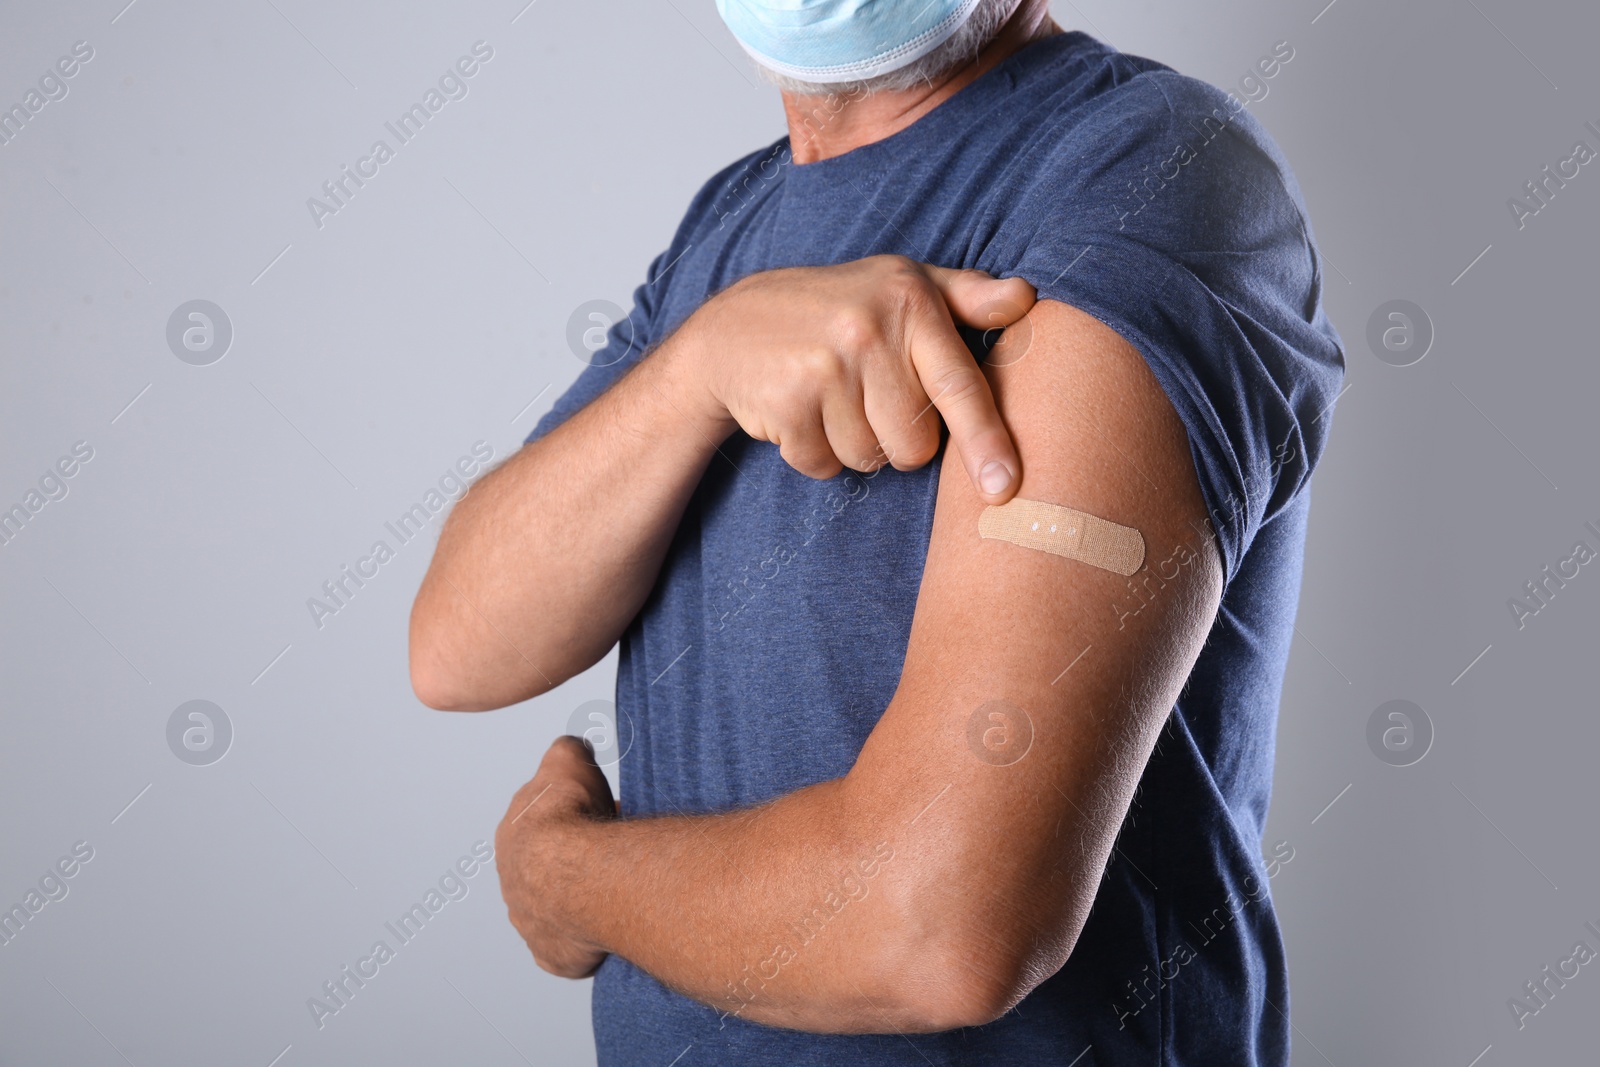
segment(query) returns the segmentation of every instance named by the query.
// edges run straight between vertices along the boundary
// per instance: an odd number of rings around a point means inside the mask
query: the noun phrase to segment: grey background
[[[0,154],[0,508],[9,508],[79,439],[95,456],[0,554],[0,903],[9,908],[80,839],[95,856],[0,955],[0,1063],[581,1063],[593,1060],[586,987],[539,973],[507,925],[490,869],[319,1031],[305,1004],[481,838],[578,704],[611,694],[614,658],[531,704],[478,717],[428,712],[408,691],[405,622],[434,534],[409,544],[319,630],[305,604],[481,439],[506,456],[580,368],[565,341],[568,314],[592,298],[623,304],[704,178],[782,131],[775,92],[759,84],[707,0],[585,5],[559,0],[417,4],[72,2],[0,6],[0,104],[11,105],[79,39],[96,55]],[[1329,263],[1327,304],[1349,347],[1349,384],[1317,483],[1305,583],[1282,711],[1275,804],[1267,838],[1294,850],[1272,883],[1290,946],[1297,1065],[1567,1063],[1594,1058],[1600,975],[1588,966],[1519,1032],[1505,1003],[1600,921],[1592,778],[1600,741],[1592,700],[1600,580],[1588,566],[1520,631],[1505,602],[1600,522],[1594,317],[1600,166],[1589,166],[1519,232],[1505,202],[1600,120],[1599,16],[1589,4],[1492,0],[1177,3],[1172,0],[1057,3],[1057,20],[1229,88],[1281,39],[1297,52],[1253,107],[1294,163]],[[304,204],[480,38],[494,58],[345,208],[318,229]],[[1421,304],[1437,329],[1428,357],[1404,369],[1381,363],[1364,342],[1368,315],[1391,298]],[[203,368],[180,362],[164,342],[170,312],[193,298],[220,304],[235,328],[226,358]],[[1367,717],[1392,698],[1424,707],[1437,735],[1421,763],[1390,767],[1367,748]],[[225,759],[194,767],[167,749],[168,716],[197,698],[223,707],[235,734]]]

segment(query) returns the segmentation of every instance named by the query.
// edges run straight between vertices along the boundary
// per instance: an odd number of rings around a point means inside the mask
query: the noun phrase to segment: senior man
[[[620,763],[621,807],[580,740],[561,738],[510,804],[498,835],[498,865],[512,920],[546,971],[594,978],[593,1021],[601,1064],[1287,1064],[1286,963],[1270,898],[1261,838],[1271,783],[1276,712],[1298,593],[1312,469],[1322,451],[1344,365],[1338,338],[1320,308],[1321,272],[1298,189],[1281,154],[1237,98],[1052,23],[1045,0],[718,0],[728,27],[781,89],[790,133],[711,178],[637,291],[633,310],[515,456],[473,488],[448,521],[412,614],[412,677],[421,700],[440,709],[482,710],[530,699],[590,667],[621,640],[616,709],[633,742]],[[1052,517],[1131,532],[1143,549],[1130,563],[1061,550]]]

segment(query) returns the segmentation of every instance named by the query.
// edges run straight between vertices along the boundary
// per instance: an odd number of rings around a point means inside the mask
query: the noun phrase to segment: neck
[[[973,60],[910,89],[864,93],[831,93],[821,90],[816,94],[782,93],[793,161],[803,164],[824,160],[883,139],[907,127],[1028,43],[1062,32],[1049,16],[1048,3],[1024,0],[999,33]]]

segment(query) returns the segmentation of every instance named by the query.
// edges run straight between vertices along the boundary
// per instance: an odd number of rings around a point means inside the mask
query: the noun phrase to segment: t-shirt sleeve
[[[1141,73],[1102,97],[1092,114],[1069,123],[1066,134],[1036,147],[1028,166],[1028,185],[1008,213],[1007,226],[1020,236],[996,242],[990,273],[1022,276],[1044,297],[1070,304],[1108,324],[1143,354],[1186,428],[1196,469],[1230,582],[1256,533],[1304,488],[1324,446],[1344,368],[1340,339],[1321,309],[1321,270],[1297,186],[1281,155],[1257,121],[1214,86],[1167,71]]]
[[[632,308],[625,316],[615,317],[614,306],[598,300],[577,309],[568,324],[566,342],[576,356],[586,359],[586,365],[575,380],[538,421],[523,443],[530,444],[549,433],[603,393],[641,359],[656,341],[652,334],[652,321],[661,296],[661,279],[675,249],[669,248],[654,259],[646,272],[646,281],[634,290]],[[594,344],[603,338],[603,344]]]

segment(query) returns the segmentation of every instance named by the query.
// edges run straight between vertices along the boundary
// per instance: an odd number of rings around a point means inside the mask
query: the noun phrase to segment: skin
[[[941,77],[903,91],[874,93],[850,98],[828,97],[828,120],[824,123],[815,122],[820,97],[786,92],[782,94],[793,159],[802,164],[823,160],[885,138],[907,127],[1026,44],[1062,32],[1049,15],[1048,0],[1022,0],[994,40],[978,54],[974,62],[950,70]]]
[[[1025,357],[988,375],[1025,462],[1021,496],[1066,504],[1140,530],[1164,585],[1137,614],[1123,615],[1130,580],[1069,560],[977,536],[982,501],[956,465],[942,468],[928,556],[899,687],[849,773],[753,809],[711,816],[619,819],[604,779],[576,738],[560,739],[508,808],[497,837],[498,868],[512,920],[545,970],[571,978],[591,974],[608,952],[616,952],[687,996],[754,1022],[818,1032],[917,1032],[982,1024],[998,1017],[1064,964],[1082,927],[1138,778],[1216,614],[1223,577],[1182,426],[1140,355],[1107,327],[1066,305],[1042,300],[1028,316],[1034,339]],[[1024,757],[1007,767],[984,762],[969,743],[969,722],[995,699],[1024,710],[1034,735]],[[831,917],[808,944],[791,926],[820,910]],[[980,719],[982,730],[1022,729],[1015,716]],[[893,856],[864,878],[859,863],[887,851]],[[850,874],[867,892],[837,909],[849,892]]]
[[[433,708],[483,711],[528,699],[585,670],[610,650],[645,601],[689,498],[722,442],[737,428],[780,447],[782,456],[803,473],[821,478],[890,461],[907,470],[928,462],[937,451],[941,418],[973,483],[983,485],[998,465],[1008,476],[983,499],[999,504],[1013,497],[1020,463],[985,379],[953,325],[1006,326],[1033,306],[1034,290],[1019,279],[997,281],[980,271],[948,271],[891,255],[836,266],[767,272],[746,278],[706,302],[680,328],[601,397],[483,479],[459,502],[446,524],[411,615],[411,676],[418,697]]]
[[[937,272],[892,256],[849,265],[757,275],[713,298],[611,390],[479,483],[451,515],[412,614],[412,683],[427,704],[460,710],[502,706],[543,692],[603,657],[643,605],[690,493],[734,427],[778,445],[791,465],[818,477],[887,460],[908,469],[932,457],[942,416],[954,451],[942,467],[928,555],[899,688],[849,773],[752,809],[709,816],[624,819],[579,739],[559,738],[510,805],[496,835],[497,863],[511,920],[547,972],[582,978],[614,951],[686,995],[751,1021],[818,1032],[929,1032],[994,1020],[1064,964],[1081,929],[1137,781],[1216,614],[1223,578],[1182,426],[1140,354],[1107,327],[1075,309],[973,272]],[[1152,577],[1143,610],[1129,614],[1130,579],[976,534],[982,508],[1017,495],[1069,505],[1142,531]],[[794,155],[800,163],[827,157],[901,130],[1024,42],[1053,29],[1041,4],[1027,0],[975,66],[911,91],[852,99]],[[957,355],[952,319],[1005,326],[1020,317],[983,369]],[[1014,476],[1001,492],[984,492],[983,468],[998,459]],[[808,110],[786,97],[791,124]],[[991,319],[996,302],[1018,310]],[[1011,763],[993,754],[1023,747]]]

